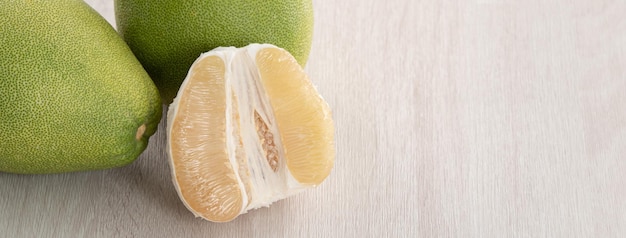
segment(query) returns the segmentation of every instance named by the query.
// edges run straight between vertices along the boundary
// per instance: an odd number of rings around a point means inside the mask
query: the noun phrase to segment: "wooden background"
[[[26,176],[0,173],[0,236],[5,237],[626,237],[626,3],[620,0],[527,0],[359,0],[329,1],[315,0],[315,33],[311,57],[306,69],[332,108],[336,124],[337,158],[333,173],[320,187],[247,214],[230,223],[216,224],[197,219],[182,205],[173,187],[164,151],[165,139],[163,123],[144,154],[131,166],[111,170],[53,175]],[[111,0],[90,0],[88,2],[114,24]]]

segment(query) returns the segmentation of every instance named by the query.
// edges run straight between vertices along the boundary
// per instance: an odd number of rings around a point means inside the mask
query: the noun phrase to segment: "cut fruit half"
[[[168,152],[175,186],[182,201],[195,215],[214,222],[227,222],[250,210],[265,206],[320,183],[330,174],[335,156],[333,123],[329,107],[319,94],[295,59],[286,51],[275,46],[266,44],[253,44],[243,48],[222,47],[203,54],[195,61],[169,109],[167,118]]]

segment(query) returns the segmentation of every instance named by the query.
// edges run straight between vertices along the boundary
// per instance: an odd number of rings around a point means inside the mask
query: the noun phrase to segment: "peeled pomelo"
[[[168,153],[174,182],[181,200],[195,215],[214,222],[226,222],[249,210],[265,206],[303,190],[320,184],[331,172],[335,156],[333,123],[329,107],[319,94],[298,63],[287,51],[268,44],[253,44],[243,48],[221,47],[201,55],[193,64],[176,97],[170,106],[167,119]]]
[[[243,47],[252,43],[269,43],[285,49],[291,53],[301,65],[305,65],[311,46],[313,30],[313,6],[311,0],[279,0],[245,1],[217,0],[208,1],[180,0],[157,1],[147,0],[115,0],[115,14],[118,30],[156,84],[165,104],[170,104],[186,75],[189,68],[199,54],[221,46]]]
[[[108,22],[84,2],[75,0],[12,0],[0,2],[0,171],[27,174],[54,173],[112,168],[126,165],[132,162],[143,152],[161,117],[161,104],[157,89],[134,55]]]

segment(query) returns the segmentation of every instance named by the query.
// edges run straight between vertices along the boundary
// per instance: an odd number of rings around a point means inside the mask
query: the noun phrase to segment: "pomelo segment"
[[[244,195],[242,192],[239,183],[229,159],[226,147],[225,135],[226,131],[226,100],[224,79],[225,75],[225,64],[218,56],[205,57],[193,67],[185,86],[181,92],[184,96],[178,101],[177,112],[178,117],[172,119],[177,123],[172,123],[169,131],[171,157],[173,172],[178,183],[179,193],[189,208],[199,213],[218,220],[225,220],[232,219],[240,213]]]
[[[259,51],[256,57],[261,80],[268,96],[275,115],[275,119],[278,126],[286,155],[288,169],[299,183],[315,185],[321,183],[331,171],[333,163],[334,153],[333,135],[334,131],[326,128],[333,128],[333,123],[328,106],[319,95],[307,76],[300,67],[281,67],[281,65],[297,66],[295,60],[279,48],[266,48]]]
[[[331,172],[335,156],[333,123],[329,107],[316,90],[298,63],[287,51],[268,44],[253,44],[243,48],[221,47],[201,55],[192,66],[168,112],[168,150],[174,183],[183,202],[195,215],[211,221],[226,222],[249,210],[265,206],[303,190],[320,184]]]

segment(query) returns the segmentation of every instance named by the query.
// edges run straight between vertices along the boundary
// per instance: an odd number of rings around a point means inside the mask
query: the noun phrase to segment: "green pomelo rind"
[[[200,54],[221,46],[243,47],[251,43],[269,43],[285,49],[291,53],[303,67],[306,63],[311,46],[313,30],[313,8],[311,0],[228,1],[226,0],[210,1],[175,0],[169,1],[128,0],[115,0],[115,12],[118,31],[150,75],[159,89],[163,103],[170,104],[175,96],[191,65]]]
[[[126,165],[132,162],[145,150],[150,136],[156,131],[162,109],[157,89],[123,40],[99,14],[82,1],[72,0],[38,1],[15,0],[0,3],[0,45],[1,49],[0,58],[0,171],[25,174],[54,173],[112,168]],[[145,124],[145,132],[137,139],[137,130]]]

